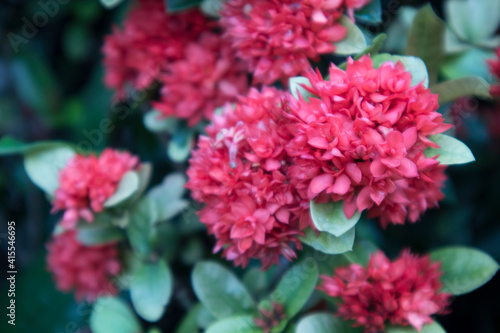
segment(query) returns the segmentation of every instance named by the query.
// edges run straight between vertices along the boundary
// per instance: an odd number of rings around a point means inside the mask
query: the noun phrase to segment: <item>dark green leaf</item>
[[[167,9],[168,12],[176,12],[185,10],[199,5],[200,4],[202,0],[164,0],[166,1]]]
[[[429,81],[431,85],[437,82],[438,70],[443,57],[443,45],[445,24],[434,12],[430,4],[428,4],[418,11],[411,28],[409,34],[406,51],[407,55],[418,57],[422,59],[426,65],[429,76]]]
[[[175,333],[198,333],[199,331],[199,327],[197,322],[197,318],[201,309],[202,309],[202,305],[198,303],[189,310],[189,311],[184,317],[179,325],[175,331]]]
[[[359,10],[358,9],[355,13],[355,17],[356,19],[360,19],[371,23],[382,23],[382,14],[381,1],[379,0],[371,0],[368,4]]]
[[[315,260],[304,259],[306,260],[294,265],[283,277],[274,291],[273,291],[270,296],[271,301],[284,305],[285,312],[288,320],[298,313],[306,303],[314,290],[318,279],[318,268]]]
[[[126,229],[127,235],[132,248],[137,255],[144,258],[148,257],[152,250],[152,240],[153,242],[152,226],[157,219],[157,214],[155,204],[146,197],[142,199],[131,208],[130,217],[130,221]]]
[[[465,77],[458,79],[446,81],[430,87],[431,92],[439,95],[439,104],[444,104],[465,96],[475,96],[488,99],[491,98],[490,91],[490,86],[483,78],[475,76],[470,77]]]

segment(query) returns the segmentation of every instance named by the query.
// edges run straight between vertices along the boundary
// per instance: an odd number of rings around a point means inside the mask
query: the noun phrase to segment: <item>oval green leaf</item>
[[[244,315],[242,316],[236,316],[220,320],[211,325],[205,332],[206,333],[258,333],[262,333],[262,329],[258,328],[254,323],[254,318],[250,315]]]
[[[312,201],[310,203],[310,211],[312,220],[314,224],[319,231],[323,231],[338,237],[342,235],[354,227],[359,220],[361,215],[357,210],[351,218],[347,218],[344,212],[344,206],[343,201],[333,202],[333,201],[323,204],[319,204]]]
[[[110,9],[111,9],[119,5],[124,0],[100,0],[100,2],[105,8]]]
[[[90,318],[90,327],[93,333],[107,333],[111,332],[130,333],[139,333],[143,332],[139,322],[134,313],[126,303],[120,299],[115,297],[103,297],[98,299],[94,305]]]
[[[179,121],[176,117],[167,117],[163,116],[160,112],[155,110],[152,110],[144,114],[143,121],[145,127],[150,131],[154,133],[159,133],[164,132],[169,133],[173,133]]]
[[[350,20],[347,16],[343,15],[342,16],[339,21],[339,23],[348,29],[345,38],[338,42],[334,43],[336,48],[335,49],[334,54],[343,55],[349,55],[356,54],[362,51],[367,47],[367,43],[364,35],[362,31],[357,27],[355,23]]]
[[[444,104],[465,96],[475,96],[487,99],[491,99],[490,90],[490,84],[480,77],[476,76],[472,76],[468,77],[465,77],[453,80],[446,81],[430,87],[432,93],[439,95],[439,104]]]
[[[107,208],[115,206],[123,202],[131,197],[139,190],[140,184],[140,179],[138,173],[134,171],[127,171],[122,177],[119,183],[117,188],[112,196],[107,199],[104,203],[104,207],[108,207]]]
[[[350,325],[349,322],[337,317],[330,313],[316,313],[305,316],[298,323],[296,328],[295,333],[330,333],[334,332],[345,333],[361,333],[364,331],[359,328],[355,328]]]
[[[433,251],[429,254],[433,260],[442,262],[441,269],[444,273],[440,280],[444,283],[443,291],[457,295],[465,294],[474,290],[485,284],[495,275],[499,268],[498,264],[491,256],[484,252],[477,249],[466,247],[457,246],[455,247],[447,247]]]
[[[438,134],[429,137],[430,140],[440,146],[440,148],[435,148],[429,147],[424,150],[424,154],[429,158],[438,155],[440,156],[436,159],[442,164],[447,165],[459,164],[463,164],[475,161],[473,154],[467,146],[459,140],[447,135],[442,134]]]
[[[57,144],[56,145],[52,145],[31,149],[24,155],[24,165],[26,172],[34,184],[51,196],[59,186],[59,171],[66,166],[69,159],[71,159],[75,154],[74,150],[68,146]]]
[[[433,323],[422,326],[422,328],[420,332],[412,326],[398,326],[388,325],[386,328],[386,333],[446,333],[446,332],[442,326],[438,323],[434,321]]]
[[[211,314],[219,319],[226,318],[232,316],[245,314],[256,309],[256,305],[249,292],[233,273],[221,265],[214,262],[201,262],[196,265],[192,273],[192,283],[194,291],[198,298]]]
[[[425,64],[422,59],[412,56],[407,56],[391,55],[386,53],[382,53],[374,56],[372,58],[375,69],[379,67],[385,62],[390,61],[394,63],[401,61],[405,67],[404,68],[412,74],[412,80],[411,85],[414,86],[422,82],[425,87],[429,87],[429,81],[428,72]]]
[[[315,289],[319,274],[317,264],[315,260],[309,260],[307,259],[295,265],[289,270],[288,270],[270,296],[270,300],[283,305],[288,320],[298,313],[306,303]]]
[[[171,298],[173,287],[173,281],[170,269],[164,261],[159,261],[155,263],[142,263],[135,271],[131,280],[130,293],[133,306],[137,313],[144,319],[151,322],[156,322],[163,316],[165,309]]]
[[[95,246],[104,244],[112,242],[116,242],[124,239],[124,235],[123,231],[118,228],[109,226],[105,226],[99,225],[93,226],[93,223],[88,226],[77,229],[77,238],[79,242],[85,245],[90,246]]]
[[[347,252],[352,250],[355,236],[355,228],[351,229],[339,237],[336,237],[328,233],[324,232],[319,232],[319,235],[317,236],[315,231],[311,228],[304,230],[305,236],[303,237],[298,236],[301,241],[307,244],[315,249],[328,254],[339,254]]]

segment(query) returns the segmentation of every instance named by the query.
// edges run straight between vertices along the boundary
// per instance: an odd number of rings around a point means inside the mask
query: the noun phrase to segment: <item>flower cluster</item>
[[[362,211],[368,208],[370,217],[379,217],[384,227],[389,223],[403,224],[407,217],[414,223],[427,208],[436,206],[443,197],[441,190],[445,179],[444,169],[435,158],[427,158],[423,149],[438,146],[430,140],[428,136],[444,132],[451,127],[437,111],[437,95],[433,95],[422,83],[411,87],[412,76],[401,63],[385,62],[376,70],[370,57],[365,55],[358,61],[349,60],[346,71],[331,65],[329,80],[324,80],[320,74],[310,71],[307,75],[312,87],[305,87],[313,96],[307,101],[303,99],[297,100],[290,95],[282,106],[283,114],[290,121],[284,125],[292,138],[284,147],[286,151],[295,161],[288,171],[289,180],[305,198],[322,202],[343,200],[345,213],[349,218],[357,210]]]
[[[210,119],[215,108],[222,106],[227,102],[236,100],[237,95],[246,93],[248,89],[248,77],[243,63],[235,59],[234,52],[228,42],[222,39],[219,34],[205,32],[200,35],[198,40],[187,44],[184,50],[184,58],[171,63],[166,72],[158,77],[163,84],[160,102],[153,103],[156,109],[166,116],[175,116],[179,118],[188,120],[190,126],[196,125],[202,118]]]
[[[113,295],[118,293],[118,289],[110,279],[120,273],[122,267],[118,257],[118,250],[115,243],[106,244],[95,246],[86,246],[77,241],[75,230],[70,230],[54,236],[47,246],[48,253],[47,258],[48,271],[52,272],[58,288],[62,291],[67,292],[74,288],[75,292],[75,297],[78,301],[82,300],[93,301],[98,297],[102,295]]]
[[[500,47],[498,47],[496,51],[496,59],[492,59],[488,61],[488,63],[491,73],[495,75],[500,82]],[[491,94],[494,95],[500,96],[500,83],[499,81],[496,85],[492,85],[491,88]]]
[[[259,83],[270,84],[280,79],[285,82],[289,78],[303,73],[310,67],[309,60],[318,61],[320,54],[332,53],[335,49],[334,42],[342,40],[346,35],[347,29],[338,22],[343,12],[343,0],[318,0],[229,0],[225,5],[222,11],[221,25],[225,28],[225,33],[237,51],[237,55],[246,62],[249,71],[253,74],[254,82]],[[367,1],[346,1],[356,9],[358,4]]]
[[[67,228],[73,228],[80,217],[89,222],[93,222],[93,212],[102,212],[105,201],[114,194],[121,179],[126,172],[139,168],[139,158],[126,152],[121,152],[110,149],[105,149],[99,157],[92,155],[87,156],[77,155],[70,159],[65,167],[59,172],[59,186],[55,192],[55,197],[52,211],[65,210],[62,221],[62,225]]]
[[[332,297],[340,297],[342,301],[337,314],[348,320],[353,320],[353,326],[364,326],[367,333],[375,333],[383,331],[386,323],[404,326],[413,325],[419,332],[424,324],[432,322],[431,315],[445,313],[449,303],[450,295],[440,291],[442,287],[440,280],[440,263],[432,263],[428,256],[420,257],[412,254],[408,251],[404,251],[401,256],[392,262],[381,252],[371,256],[367,269],[355,263],[348,267],[336,268],[334,277],[322,276],[322,283],[319,289]]]
[[[136,89],[145,89],[155,81],[162,83],[161,100],[155,106],[166,116],[175,116],[189,121],[190,125],[194,125],[203,117],[209,119],[215,107],[221,106],[226,102],[235,101],[236,95],[245,93],[248,89],[248,79],[244,66],[235,57],[235,53],[217,30],[216,22],[208,20],[196,9],[184,11],[174,14],[167,14],[164,0],[141,0],[138,6],[132,9],[125,21],[123,31],[117,28],[106,38],[103,50],[105,56],[104,63],[106,70],[105,82],[110,87],[118,89],[119,96],[123,96],[124,83],[131,82]]]
[[[221,116],[214,116],[213,124],[206,128],[208,135],[200,137],[197,149],[193,151],[188,171],[189,181],[186,186],[191,190],[194,199],[207,205],[200,213],[200,220],[207,225],[208,229],[218,239],[214,252],[224,248],[223,255],[237,264],[245,266],[251,257],[261,259],[265,268],[278,261],[281,254],[290,260],[296,256],[290,244],[300,248],[300,243],[297,238],[300,230],[309,224],[308,202],[302,200],[288,180],[286,175],[290,164],[281,143],[283,139],[279,132],[279,110],[277,106],[283,94],[273,88],[264,88],[261,93],[253,88],[247,97],[241,98],[233,111],[228,105]]]

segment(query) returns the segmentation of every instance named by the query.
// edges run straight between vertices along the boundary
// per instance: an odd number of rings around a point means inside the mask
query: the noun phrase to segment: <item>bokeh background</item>
[[[166,173],[175,170],[185,170],[185,166],[170,162],[165,153],[165,142],[168,138],[151,134],[142,125],[142,113],[150,108],[146,100],[121,101],[118,105],[113,99],[113,92],[104,87],[101,49],[104,36],[110,32],[112,25],[120,23],[132,1],[126,1],[113,10],[107,10],[96,0],[1,0],[0,8],[0,136],[8,135],[27,142],[58,139],[77,143],[88,141],[96,151],[109,146],[126,149],[155,165],[153,183],[158,183]],[[370,223],[378,237],[378,245],[390,255],[394,255],[407,246],[420,253],[442,245],[470,245],[485,250],[500,262],[500,106],[486,101],[471,99],[461,101],[461,105],[446,105],[441,109],[457,127],[457,137],[470,147],[477,159],[476,163],[448,168],[449,180],[441,209],[428,211],[419,223],[403,226],[390,226],[383,232],[376,223]],[[89,305],[75,303],[72,295],[58,293],[45,266],[46,244],[58,217],[50,214],[50,206],[43,193],[32,184],[26,175],[19,155],[0,158],[0,279],[1,309],[7,307],[7,241],[6,237],[7,221],[16,221],[16,263],[18,271],[16,285],[16,328],[9,326],[3,309],[0,318],[0,332],[88,332]],[[492,333],[500,331],[500,276],[496,275],[490,283],[478,290],[454,300],[451,314],[439,317],[439,321],[448,332]],[[182,316],[185,303],[193,300],[189,277],[192,264],[201,258],[210,256],[213,241],[201,230],[178,236],[180,246],[172,264],[178,291],[159,325],[164,332],[172,332]],[[381,26],[365,27],[389,34],[383,50],[396,53],[404,52],[407,34],[417,9],[427,1],[382,1],[384,15]],[[484,73],[484,59],[491,51],[479,49],[478,57],[463,61],[462,65],[450,70]],[[103,135],[99,129],[104,119],[112,120],[112,130]],[[443,17],[441,1],[431,1],[433,8],[439,16]],[[48,3],[54,4],[45,23],[39,13],[46,10]],[[457,59],[449,56],[443,60],[444,65]],[[29,27],[33,20],[38,20],[39,26]],[[126,118],[117,108],[128,111]]]

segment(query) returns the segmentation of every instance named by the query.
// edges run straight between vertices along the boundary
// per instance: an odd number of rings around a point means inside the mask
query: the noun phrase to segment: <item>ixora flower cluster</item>
[[[52,272],[58,288],[62,291],[67,292],[74,288],[75,290],[75,298],[78,300],[85,300],[92,302],[102,295],[113,295],[119,293],[113,278],[121,272],[122,266],[118,256],[118,249],[115,243],[109,243],[101,245],[91,246],[86,246],[80,243],[77,239],[75,230],[69,230],[55,236],[47,245],[48,254],[47,259],[48,270]]]
[[[55,192],[55,197],[52,211],[56,212],[60,210],[65,210],[62,220],[62,226],[66,228],[74,228],[79,219],[85,220],[92,223],[95,213],[101,212],[106,202],[115,192],[121,179],[125,173],[140,168],[139,160],[137,157],[125,152],[121,152],[110,149],[105,149],[98,158],[94,155],[85,156],[81,155],[75,155],[59,173],[59,186]]]
[[[228,42],[222,38],[215,21],[210,21],[196,9],[173,14],[167,14],[164,0],[140,0],[138,6],[133,8],[124,22],[122,30],[115,28],[112,34],[107,37],[103,49],[106,72],[105,81],[109,87],[118,89],[118,96],[123,97],[124,84],[131,83],[136,89],[145,89],[156,81],[163,85],[160,95],[160,100],[154,105],[165,117],[172,116],[188,120],[190,125],[194,125],[204,118],[208,119],[212,115],[214,108],[235,100],[237,95],[246,93],[248,89],[248,78],[243,64],[235,58],[234,52]]]
[[[328,296],[341,298],[342,302],[339,305],[338,315],[353,322],[353,326],[364,326],[367,333],[385,332],[385,324],[390,323],[394,325],[406,326],[411,325],[420,332],[424,324],[432,323],[431,315],[446,313],[450,300],[451,295],[441,291],[443,285],[439,279],[442,275],[439,262],[432,262],[428,256],[420,256],[412,254],[408,251],[404,251],[399,258],[391,262],[383,253],[379,252],[372,256],[366,268],[357,264],[353,264],[347,267],[336,268],[334,277],[322,276],[322,283],[319,289],[325,292]]]
[[[295,255],[290,243],[300,248],[300,243],[297,238],[301,228],[308,225],[308,204],[300,198],[294,188],[288,181],[286,176],[289,165],[279,132],[278,107],[283,93],[273,88],[264,88],[261,93],[253,88],[246,97],[240,98],[233,111],[228,105],[222,114],[214,116],[212,125],[207,126],[206,130],[208,135],[200,137],[197,150],[193,151],[188,171],[189,181],[186,186],[192,191],[193,198],[207,205],[200,213],[200,220],[208,226],[208,231],[216,236],[217,242],[214,252],[224,248],[223,255],[237,264],[245,266],[251,258],[261,258],[264,268],[278,262],[281,254],[291,260]]]
[[[246,62],[249,71],[253,74],[254,82],[258,83],[271,84],[280,79],[286,83],[288,78],[304,73],[310,66],[309,59],[317,61],[320,54],[334,53],[335,47],[334,43],[343,39],[348,30],[338,22],[343,12],[344,1],[276,0],[254,0],[250,1],[238,0],[231,0],[226,3],[222,12],[221,24],[225,29],[227,35],[237,50],[237,55]]]
[[[440,166],[435,156],[428,157],[423,153],[427,147],[440,147],[430,140],[430,136],[444,132],[453,125],[443,123],[444,119],[438,111],[437,95],[433,95],[422,83],[412,86],[412,74],[406,70],[402,63],[385,62],[378,68],[374,68],[372,59],[365,55],[358,61],[349,60],[346,72],[332,65],[328,79],[324,80],[319,73],[309,72],[307,76],[311,85],[303,87],[312,95],[307,101],[289,96],[282,106],[284,116],[291,121],[286,126],[294,138],[284,146],[289,155],[295,158],[289,173],[290,180],[301,192],[303,197],[320,202],[343,200],[346,217],[351,217],[357,209],[360,213],[368,208],[370,217],[379,217],[383,227],[390,223],[403,224],[407,217],[414,223],[426,209],[435,206],[443,197],[441,190],[445,179],[444,166]]]
[[[318,202],[343,201],[345,214],[349,218],[357,211],[369,210],[371,216],[380,217],[381,224],[396,223],[403,224],[407,217],[413,222],[428,208],[436,205],[443,196],[441,190],[445,178],[444,169],[434,157],[426,157],[424,150],[429,147],[439,147],[429,139],[430,135],[441,133],[451,126],[443,123],[443,117],[437,111],[437,97],[421,84],[411,86],[412,75],[399,63],[386,62],[376,69],[368,55],[357,61],[349,60],[346,72],[332,65],[329,81],[312,72],[308,74],[310,85],[305,87],[310,95],[306,100],[265,87],[260,94],[254,89],[237,103],[234,110],[228,107],[222,115],[214,117],[213,124],[207,127],[208,136],[202,136],[190,162],[188,187],[192,192],[193,198],[207,205],[200,213],[201,220],[217,238],[216,251],[223,248],[225,257],[245,266],[250,257],[262,259],[266,268],[282,254],[289,259],[295,257],[289,242],[301,247],[297,238],[306,227],[313,226],[309,212],[309,200]]]

